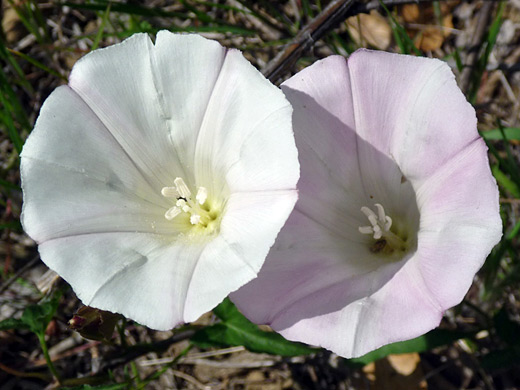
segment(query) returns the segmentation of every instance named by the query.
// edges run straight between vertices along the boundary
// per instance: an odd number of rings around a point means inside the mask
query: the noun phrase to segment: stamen
[[[163,187],[161,191],[162,196],[169,198],[174,198],[178,197],[178,193],[176,188],[174,187]]]
[[[186,184],[182,178],[178,177],[174,180],[174,181],[177,191],[180,197],[187,199],[191,194],[191,192]]]
[[[199,187],[198,191],[196,195],[196,199],[199,204],[202,205],[204,204],[206,200],[208,195],[207,190],[205,187]]]
[[[176,203],[176,206],[180,207],[183,210],[181,211],[187,212],[191,209],[187,203],[184,199],[178,199]]]
[[[167,220],[171,220],[173,219],[182,212],[180,208],[176,206],[173,207],[166,211],[165,216],[165,217]]]
[[[358,228],[359,232],[363,234],[373,234],[374,232],[373,228],[370,226],[363,226]]]
[[[389,230],[391,229],[392,223],[392,219],[388,216],[386,214],[382,205],[378,203],[374,205],[377,210],[377,214],[369,208],[365,206],[361,207],[361,211],[368,219],[372,226],[362,226],[358,227],[358,231],[363,234],[371,234],[375,240],[379,240],[383,238],[385,243],[392,248],[397,249],[405,248],[405,244],[401,238]]]
[[[377,203],[373,205],[377,208],[378,213],[379,221],[384,223],[386,217],[384,209],[382,205],[378,203]]]
[[[174,181],[174,187],[164,187],[161,189],[161,193],[164,197],[171,198],[176,198],[175,205],[165,212],[165,218],[169,220],[173,219],[183,212],[189,214],[189,220],[192,225],[201,225],[205,227],[215,219],[215,215],[211,213],[208,207],[201,207],[206,203],[208,196],[208,192],[206,188],[202,186],[198,188],[196,196],[193,198],[190,190],[184,181],[181,177],[177,177]]]

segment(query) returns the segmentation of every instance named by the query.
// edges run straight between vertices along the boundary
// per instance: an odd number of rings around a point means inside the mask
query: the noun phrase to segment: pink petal
[[[476,131],[474,111],[457,88],[451,71],[442,61],[361,50],[352,55],[347,62],[339,57],[329,57],[300,72],[281,86],[294,107],[293,120],[297,145],[300,151],[301,172],[299,200],[292,215],[278,237],[258,277],[230,296],[244,314],[257,323],[267,323],[289,339],[325,347],[345,357],[360,356],[385,344],[417,337],[438,325],[444,310],[460,302],[471,284],[473,277],[501,235],[501,224],[498,212],[498,189],[489,169],[486,150]],[[372,239],[356,230],[368,222],[360,211],[361,206],[372,207],[375,202],[383,204],[388,216],[397,216],[407,223],[416,242],[399,261],[369,251]]]

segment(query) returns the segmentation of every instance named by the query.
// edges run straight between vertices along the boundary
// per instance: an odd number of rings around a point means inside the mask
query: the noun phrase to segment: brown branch
[[[486,2],[479,12],[473,36],[470,45],[468,53],[464,62],[464,68],[462,71],[459,81],[459,86],[463,92],[467,93],[470,83],[472,74],[479,57],[479,52],[485,38],[494,5],[494,2]]]
[[[355,0],[333,0],[329,5],[298,33],[295,37],[274,59],[270,61],[262,71],[265,77],[272,81],[276,80],[292,67],[305,51],[311,48],[316,40],[320,39],[325,33],[336,27],[337,24],[344,19],[348,10],[353,4]]]
[[[197,330],[194,329],[190,329],[177,334],[165,340],[150,344],[140,344],[129,347],[125,349],[119,349],[110,353],[107,360],[102,363],[99,371],[104,372],[108,370],[127,363],[141,356],[151,352],[163,352],[167,350],[170,345],[191,338]]]
[[[2,293],[14,282],[22,275],[38,262],[39,258],[39,254],[29,261],[17,271],[16,270],[15,274],[0,286],[0,294]]]
[[[310,49],[314,44],[318,40],[331,30],[335,28],[348,17],[354,16],[363,13],[367,13],[373,10],[382,8],[381,2],[387,7],[413,3],[428,3],[435,0],[372,0],[366,3],[362,3],[358,0],[334,0],[319,14],[296,35],[289,44],[262,69],[262,72],[270,81],[275,82],[286,72],[291,70],[296,61],[302,56],[304,52]],[[500,0],[489,0],[485,6],[488,6]]]

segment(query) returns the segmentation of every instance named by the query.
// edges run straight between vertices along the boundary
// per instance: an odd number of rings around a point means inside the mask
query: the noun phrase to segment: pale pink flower
[[[460,303],[471,284],[474,276],[501,235],[497,186],[489,168],[485,144],[477,133],[475,112],[456,85],[453,74],[446,64],[438,60],[360,50],[347,60],[336,55],[320,61],[300,72],[283,84],[282,88],[294,108],[293,121],[301,166],[298,202],[257,278],[230,297],[251,321],[267,324],[289,339],[325,347],[345,357],[357,357],[388,343],[414,338],[437,326],[445,310]]]
[[[22,220],[26,232],[37,241],[42,260],[66,280],[86,305],[122,314],[152,328],[169,329],[181,322],[192,321],[221,302],[227,295],[255,277],[297,198],[296,185],[299,169],[291,122],[292,109],[281,91],[270,83],[236,50],[227,50],[217,43],[195,35],[182,35],[161,31],[153,44],[146,34],[137,34],[121,43],[86,55],[73,68],[68,85],[57,88],[45,102],[35,127],[23,149],[21,167],[24,202]]]

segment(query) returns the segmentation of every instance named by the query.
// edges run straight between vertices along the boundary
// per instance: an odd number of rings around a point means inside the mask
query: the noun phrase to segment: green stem
[[[43,333],[41,334],[37,334],[44,356],[45,359],[50,371],[59,384],[61,384],[61,379],[50,357],[45,339],[45,335]]]

